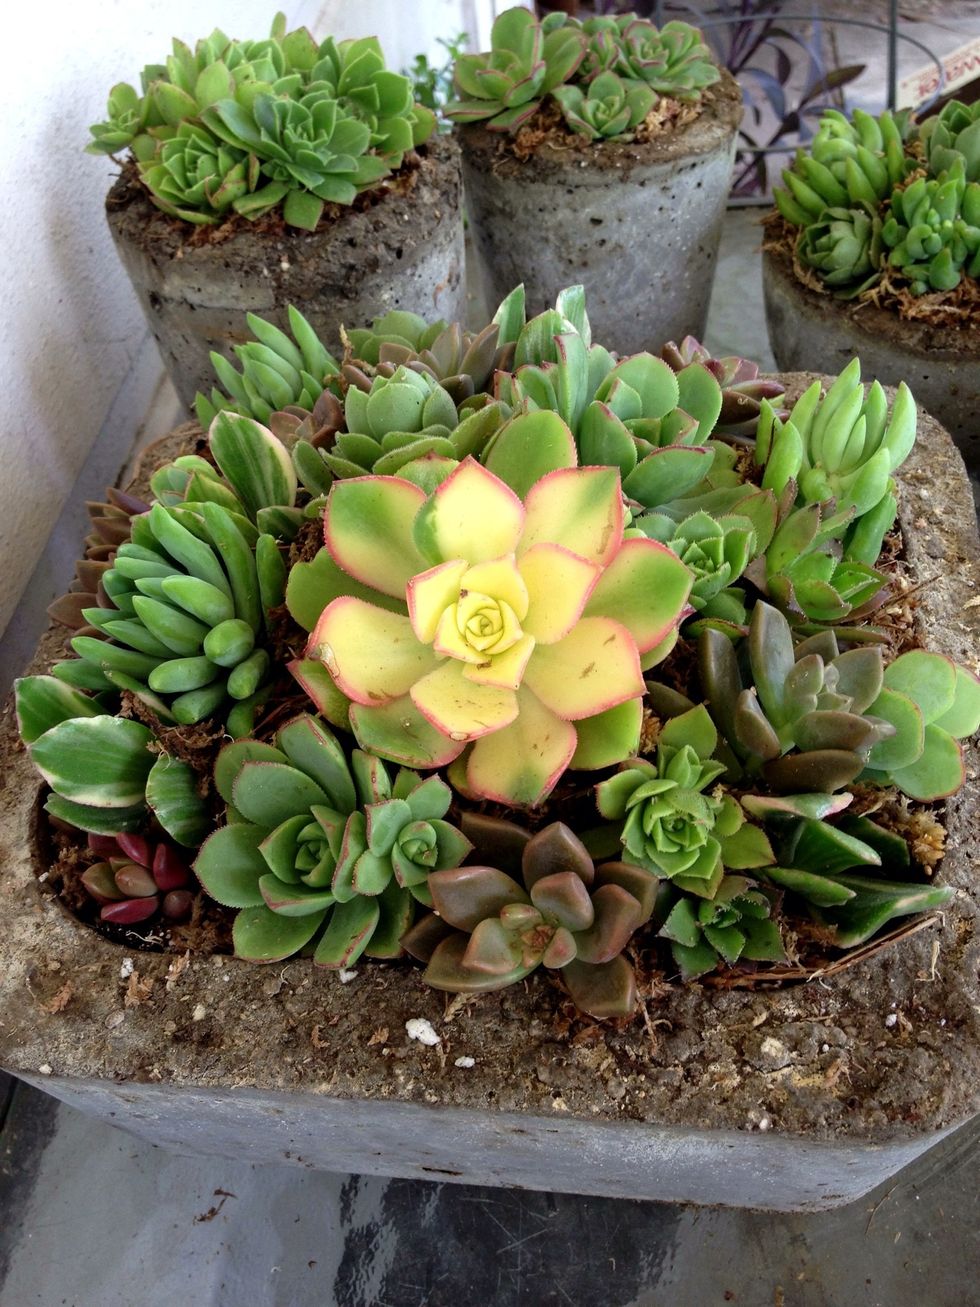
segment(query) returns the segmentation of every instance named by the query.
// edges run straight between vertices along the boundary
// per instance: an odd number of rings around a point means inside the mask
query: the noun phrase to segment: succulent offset
[[[659,982],[730,968],[753,975],[855,949],[907,917],[948,905],[953,891],[930,878],[943,854],[943,829],[928,806],[955,794],[968,776],[963,743],[980,727],[980,680],[972,670],[875,625],[895,565],[881,556],[901,495],[895,477],[916,436],[912,394],[862,386],[856,359],[829,387],[815,381],[786,412],[780,386],[742,358],[713,359],[692,339],[620,360],[593,339],[581,287],[530,319],[519,287],[480,331],[390,311],[369,326],[344,328],[345,359],[335,362],[307,321],[291,311],[288,332],[256,317],[235,365],[216,361],[218,388],[198,402],[208,439],[153,472],[147,500],[115,491],[89,509],[92,526],[72,589],[51,608],[75,655],[16,683],[17,726],[47,789],[43,807],[82,868],[78,883],[104,921],[138,933],[187,921],[194,893],[190,864],[219,912],[232,911],[236,955],[257,963],[297,956],[339,970],[361,959],[418,958],[431,987],[464,994],[488,994],[550,969],[560,983],[529,980],[533,1002],[570,1002],[594,1019],[628,1018]],[[359,72],[349,49],[325,53],[324,78],[358,91],[372,133],[396,148],[369,43]],[[588,31],[596,75],[623,75],[604,19]],[[276,61],[275,44],[236,56],[238,70]],[[839,123],[821,139],[858,150]],[[313,57],[300,37],[289,58]]]

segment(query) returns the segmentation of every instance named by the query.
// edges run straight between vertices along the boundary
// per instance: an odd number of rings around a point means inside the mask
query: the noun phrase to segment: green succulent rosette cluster
[[[539,21],[525,8],[513,8],[499,15],[492,28],[490,52],[459,55],[453,70],[457,96],[445,105],[445,115],[455,123],[485,122],[491,131],[514,132],[531,118],[550,94],[561,111],[566,127],[590,140],[628,140],[663,96],[697,103],[703,90],[718,80],[720,73],[698,30],[675,20],[659,28],[634,14],[578,20],[555,11]]]
[[[143,69],[141,94],[124,82],[110,91],[107,121],[93,126],[89,152],[113,154],[129,147],[153,202],[167,214],[198,225],[214,224],[235,213],[253,219],[279,208],[287,225],[314,230],[327,203],[346,205],[402,165],[405,153],[429,138],[436,124],[432,111],[414,103],[409,79],[387,69],[377,38],[317,43],[305,28],[287,32],[284,16],[279,14],[267,41],[233,41],[218,29],[192,49],[176,39],[166,64]]]
[[[401,938],[413,920],[416,902],[431,907],[428,879],[432,872],[456,866],[469,851],[471,843],[445,819],[453,797],[447,785],[437,777],[422,778],[403,768],[393,778],[380,760],[356,750],[349,755],[322,720],[304,714],[281,726],[273,743],[245,739],[224,747],[215,764],[215,784],[228,806],[230,820],[206,839],[194,867],[207,892],[221,903],[240,910],[233,929],[237,954],[254,961],[274,961],[309,947],[317,964],[332,967],[348,966],[363,953],[382,958],[399,955]]]
[[[629,1017],[658,968],[690,980],[718,966],[752,970],[783,959],[787,925],[810,957],[860,946],[898,919],[949,903],[951,890],[926,878],[942,849],[941,829],[925,807],[955,794],[968,776],[963,742],[980,727],[980,678],[927,648],[894,649],[875,619],[891,569],[880,557],[898,505],[897,473],[915,438],[915,404],[907,388],[864,387],[856,360],[826,390],[816,382],[785,412],[779,392],[743,359],[712,359],[693,339],[619,360],[592,337],[582,289],[574,286],[530,320],[519,287],[480,332],[397,312],[347,332],[339,366],[303,317],[289,313],[289,332],[259,319],[201,408],[208,439],[151,474],[147,501],[115,491],[90,508],[92,529],[72,592],[54,605],[76,655],[16,685],[18,729],[47,788],[43,807],[59,828],[87,832],[85,859],[105,855],[80,886],[119,924],[186,919],[194,891],[182,857],[152,853],[171,839],[188,850],[206,894],[233,912],[237,956],[266,963],[299,954],[331,968],[411,954],[434,989],[483,995],[551,970],[552,985],[528,985],[537,1003],[559,982],[580,1010],[598,1019]]]
[[[827,111],[808,150],[800,149],[791,168],[782,173],[785,187],[773,190],[778,211],[798,232],[794,250],[799,261],[839,298],[853,299],[876,287],[887,271],[889,284],[915,296],[953,292],[964,278],[975,280],[980,274],[980,124],[975,107],[952,101],[939,113],[916,125],[907,114],[882,113],[877,119],[857,109],[850,119],[836,111]]]

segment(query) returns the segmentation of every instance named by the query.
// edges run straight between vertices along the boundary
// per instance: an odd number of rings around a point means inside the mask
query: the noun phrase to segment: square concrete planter
[[[5,923],[0,985],[0,1065],[61,1099],[169,1148],[324,1169],[617,1196],[789,1210],[814,1210],[847,1203],[868,1191],[980,1110],[980,962],[976,748],[967,751],[968,785],[946,805],[948,852],[939,874],[960,891],[947,909],[897,945],[807,985],[749,989],[702,985],[644,990],[645,1016],[617,1029],[573,1017],[547,979],[469,1002],[427,990],[409,965],[360,964],[353,975],[319,971],[304,960],[258,969],[223,955],[185,957],[120,948],[74,920],[38,884],[39,787],[7,711],[1,727],[5,762],[0,787],[0,897]],[[975,666],[980,622],[980,552],[970,491],[959,456],[941,427],[924,418],[917,447],[903,470],[902,518],[910,567],[922,585],[916,616],[931,647]],[[430,1022],[436,1043],[410,1038],[405,1025],[417,1017]],[[60,651],[61,635],[51,632],[41,644],[36,669]]]

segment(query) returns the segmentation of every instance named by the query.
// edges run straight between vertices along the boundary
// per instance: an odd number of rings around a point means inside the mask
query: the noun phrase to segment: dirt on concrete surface
[[[382,1099],[705,1128],[770,1130],[814,1139],[899,1140],[929,1133],[973,1115],[980,1104],[980,967],[976,747],[967,748],[968,784],[946,804],[947,852],[936,876],[960,891],[940,917],[903,941],[838,974],[770,990],[668,985],[661,974],[644,976],[642,1013],[631,1024],[599,1024],[575,1014],[556,979],[538,974],[508,992],[455,999],[429,990],[411,965],[361,962],[348,973],[325,972],[300,959],[259,969],[226,956],[137,952],[105,941],[39,893],[31,828],[39,787],[7,709],[1,737],[7,763],[0,778],[0,904],[5,920],[5,959],[0,974],[0,1064],[15,1072],[257,1089],[298,1089],[340,1097]],[[980,553],[971,494],[960,458],[940,427],[923,417],[919,442],[902,472],[901,517],[908,567],[923,584],[915,619],[929,646],[976,668],[980,625]],[[405,1023],[427,1018],[440,1040],[432,1047],[409,1038]],[[35,671],[60,652],[61,635],[49,633],[41,644]],[[788,375],[791,397],[811,379],[806,373]]]

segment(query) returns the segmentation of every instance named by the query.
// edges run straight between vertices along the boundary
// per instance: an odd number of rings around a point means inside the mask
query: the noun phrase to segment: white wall
[[[265,35],[275,10],[275,0],[171,0],[166,6],[143,0],[51,0],[40,10],[27,3],[10,7],[6,21],[6,57],[0,87],[0,146],[4,182],[0,195],[0,349],[5,390],[0,445],[0,631],[4,632],[29,581],[29,594],[18,618],[17,651],[10,654],[11,630],[0,648],[0,678],[33,641],[44,606],[64,588],[70,576],[70,559],[80,537],[77,498],[99,494],[101,478],[115,479],[161,377],[159,358],[112,246],[104,220],[103,201],[116,169],[111,160],[83,154],[88,125],[103,118],[109,86],[122,79],[136,84],[143,64],[163,60],[174,34],[191,43],[217,25],[236,37]],[[488,27],[489,0],[294,0],[284,5],[291,25],[306,23],[317,36],[379,34],[391,67],[405,67],[419,49],[436,55],[435,38],[468,28],[474,38]],[[44,553],[51,531],[63,535],[55,557]]]

